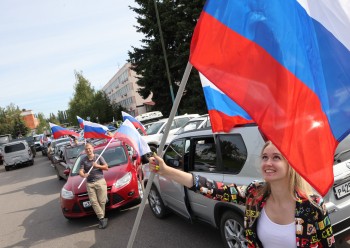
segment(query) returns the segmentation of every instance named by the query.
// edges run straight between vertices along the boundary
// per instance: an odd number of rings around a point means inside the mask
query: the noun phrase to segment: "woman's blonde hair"
[[[288,170],[288,174],[290,179],[289,190],[290,195],[296,200],[296,197],[295,192],[296,192],[301,196],[308,199],[309,201],[313,203],[311,196],[315,193],[309,183],[304,180],[290,165],[286,159],[282,156],[283,158],[287,163],[289,167]],[[252,205],[255,205],[257,200],[258,199],[262,196],[270,194],[270,183],[266,182],[263,187],[262,186],[255,197],[253,197]],[[267,141],[263,147],[261,151],[261,157],[266,147],[274,144],[270,141]]]

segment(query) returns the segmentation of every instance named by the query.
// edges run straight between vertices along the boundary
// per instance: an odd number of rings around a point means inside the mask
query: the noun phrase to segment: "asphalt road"
[[[36,157],[34,165],[11,170],[6,173],[3,164],[0,168],[0,247],[7,248],[32,247],[37,248],[41,247],[90,248],[127,247],[128,240],[137,214],[137,207],[123,211],[112,211],[107,213],[109,224],[106,230],[97,229],[97,220],[93,216],[72,221],[66,220],[61,213],[59,202],[59,193],[65,182],[57,180],[54,169],[50,165],[50,161],[39,152]],[[189,248],[193,247],[208,248],[222,247],[219,231],[203,223],[196,223],[192,224],[175,215],[171,215],[164,220],[158,220],[152,214],[147,204],[134,243],[134,248],[158,248],[162,247],[173,248],[184,247]],[[348,233],[337,239],[337,248],[350,248],[350,243],[345,240],[350,238],[350,234]]]
[[[7,173],[2,165],[0,168],[0,247],[6,248],[29,247],[63,247],[67,248],[74,247],[80,248],[117,247],[123,248],[127,246],[130,235],[136,216],[138,208],[121,211],[112,211],[107,213],[109,224],[106,230],[97,229],[97,221],[95,217],[89,217],[71,221],[65,219],[61,212],[59,202],[59,193],[64,183],[56,178],[55,171],[50,165],[49,160],[39,152],[36,157],[34,165],[11,170]],[[175,215],[171,215],[164,220],[158,220],[152,214],[147,204],[141,222],[133,247],[137,248],[180,247],[222,247],[219,231],[203,223],[192,224]]]

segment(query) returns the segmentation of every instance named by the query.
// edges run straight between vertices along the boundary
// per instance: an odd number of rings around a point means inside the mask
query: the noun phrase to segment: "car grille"
[[[116,204],[124,200],[122,196],[121,198],[121,196],[117,194],[113,194],[112,196],[112,200],[113,204]]]
[[[75,213],[81,213],[82,212],[78,204],[75,203],[72,209],[72,212]]]

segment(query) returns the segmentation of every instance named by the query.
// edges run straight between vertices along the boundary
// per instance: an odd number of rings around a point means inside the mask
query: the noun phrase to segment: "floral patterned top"
[[[253,200],[265,182],[254,181],[248,186],[238,186],[234,184],[225,185],[225,184],[207,179],[204,177],[193,174],[194,185],[191,189],[206,196],[215,200],[229,202],[247,206],[244,219],[245,232],[248,245],[249,248],[259,248],[263,247],[257,235],[257,224],[261,211],[265,204],[269,194],[264,195],[260,197],[253,202]],[[319,248],[328,247],[336,247],[331,224],[323,199],[317,195],[312,195],[311,199],[315,202],[311,203],[306,197],[302,197],[297,191],[296,194],[296,205],[295,214],[296,236],[296,247],[315,247]]]

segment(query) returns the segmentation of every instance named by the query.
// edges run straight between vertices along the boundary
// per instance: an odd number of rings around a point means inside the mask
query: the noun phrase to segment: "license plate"
[[[83,203],[83,207],[86,208],[92,207],[91,206],[91,202],[89,201],[84,201]]]
[[[340,185],[334,187],[335,194],[337,199],[343,198],[344,197],[348,195],[350,195],[350,181],[349,181],[347,182],[346,182]]]
[[[88,208],[92,206],[90,201],[88,200],[83,202],[82,203],[84,208]],[[107,203],[109,201],[108,197],[107,199]]]

